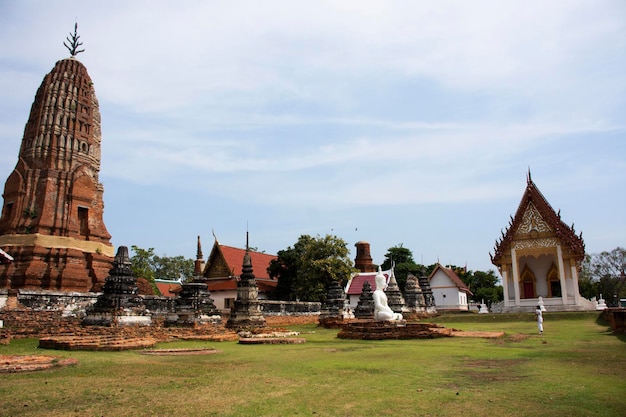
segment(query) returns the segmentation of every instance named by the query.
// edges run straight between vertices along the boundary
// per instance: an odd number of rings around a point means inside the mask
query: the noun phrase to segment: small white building
[[[439,264],[435,268],[429,276],[429,281],[433,294],[435,300],[435,304],[438,311],[451,310],[465,311],[469,310],[468,295],[472,295],[471,291],[454,271]]]

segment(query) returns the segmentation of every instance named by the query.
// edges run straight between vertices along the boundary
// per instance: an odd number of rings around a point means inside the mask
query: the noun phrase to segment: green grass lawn
[[[314,325],[294,327],[308,343],[300,345],[240,345],[235,342],[172,342],[157,347],[214,347],[222,353],[202,356],[147,356],[132,352],[69,352],[36,349],[37,339],[13,340],[9,346],[0,346],[0,354],[42,354],[76,358],[79,365],[38,372],[0,375],[0,416],[420,416],[624,416],[626,412],[626,346],[624,338],[612,335],[607,324],[598,321],[595,313],[548,314],[545,318],[545,333],[540,337],[530,315],[446,315],[433,320],[445,326],[465,330],[506,332],[505,338],[494,340],[471,338],[443,338],[428,340],[353,341],[336,338],[337,330],[318,328]]]

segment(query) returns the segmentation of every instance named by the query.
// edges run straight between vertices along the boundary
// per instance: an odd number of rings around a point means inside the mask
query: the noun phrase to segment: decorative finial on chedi
[[[69,45],[65,42],[63,42],[64,45],[68,50],[73,58],[78,54],[85,51],[85,49],[77,49],[84,44],[79,41],[80,36],[77,33],[77,21],[75,24],[74,33],[69,35],[66,39]]]

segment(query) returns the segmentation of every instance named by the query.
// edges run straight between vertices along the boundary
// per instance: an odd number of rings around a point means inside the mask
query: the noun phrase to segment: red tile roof
[[[221,279],[217,280],[213,279],[206,281],[208,290],[211,292],[216,291],[221,291],[236,290],[237,286],[237,282],[235,278],[227,278],[225,279]]]
[[[348,285],[348,290],[346,291],[346,295],[360,295],[362,291],[362,288],[365,282],[369,282],[369,283],[373,292],[376,288],[375,278],[378,272],[366,272],[368,273],[361,272],[354,276],[350,281]],[[383,271],[383,275],[384,275],[387,282],[391,271]]]
[[[218,291],[231,291],[237,289],[237,279],[233,277],[234,278],[216,279],[211,279],[206,281],[208,290],[211,292]],[[266,293],[275,290],[277,284],[276,280],[255,279],[259,292],[263,292]]]
[[[181,284],[177,281],[159,280],[154,280],[156,285],[162,296],[173,297],[177,295],[181,288]]]
[[[224,245],[219,245],[224,258],[230,269],[233,276],[240,276],[242,272],[243,259],[246,251],[242,249]],[[271,255],[263,253],[250,251],[249,254],[251,259],[253,271],[255,278],[260,279],[264,278],[269,279],[269,274],[267,273],[267,269],[272,260],[277,259],[277,255]]]
[[[209,291],[223,291],[236,290],[237,286],[237,278],[242,274],[243,261],[246,250],[241,248],[223,245],[215,242],[205,270],[205,277],[208,272],[213,267],[212,263],[218,266],[217,272],[221,270],[220,265],[227,264],[228,276],[221,277],[215,275],[215,269],[212,270],[211,277],[206,280]],[[258,252],[248,251],[251,260],[253,271],[259,292],[271,292],[277,287],[277,281],[270,278],[267,269],[272,260],[277,259],[277,255],[271,255]]]

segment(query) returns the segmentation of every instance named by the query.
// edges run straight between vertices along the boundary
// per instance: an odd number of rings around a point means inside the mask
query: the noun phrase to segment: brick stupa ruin
[[[58,61],[50,73],[46,75],[37,92],[25,127],[17,164],[5,183],[0,229],[0,247],[15,259],[12,263],[0,266],[0,288],[33,289],[86,292],[100,290],[112,266],[114,249],[103,220],[103,187],[99,180],[101,149],[101,132],[99,107],[92,81],[84,65],[76,59],[81,43],[75,27],[74,34],[68,38],[71,57]]]

